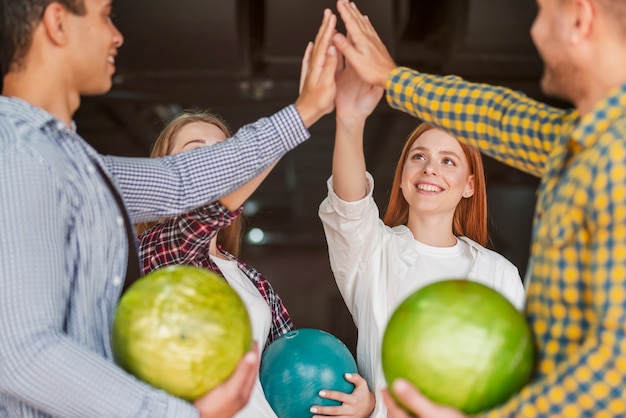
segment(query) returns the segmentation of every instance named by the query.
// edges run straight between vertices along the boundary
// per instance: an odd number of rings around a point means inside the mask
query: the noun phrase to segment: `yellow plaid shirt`
[[[391,106],[452,132],[462,141],[478,147],[482,152],[512,166],[541,178],[533,226],[526,315],[536,338],[538,361],[533,381],[501,407],[485,413],[485,417],[626,417],[626,85],[617,88],[590,113],[581,118],[576,111],[566,111],[548,106],[509,89],[467,82],[456,76],[433,76],[398,67],[390,75],[387,82],[387,100]]]

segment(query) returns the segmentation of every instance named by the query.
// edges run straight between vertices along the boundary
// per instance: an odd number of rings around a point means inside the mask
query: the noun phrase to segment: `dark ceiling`
[[[147,156],[151,144],[166,119],[185,107],[209,109],[223,116],[235,128],[272,113],[296,100],[301,55],[308,41],[314,37],[325,7],[335,8],[335,1],[327,0],[134,0],[115,2],[116,23],[126,38],[116,62],[118,69],[113,90],[106,96],[85,98],[76,118],[78,131],[102,153],[132,156]],[[441,74],[455,73],[471,80],[488,82],[511,87],[543,100],[538,88],[541,65],[528,33],[537,8],[533,0],[359,0],[357,4],[370,18],[399,65]],[[285,157],[252,198],[251,212],[258,211],[248,223],[268,230],[268,241],[290,244],[324,243],[316,209],[326,193],[325,184],[331,169],[334,117],[329,114],[311,129],[312,138]],[[395,163],[405,137],[418,121],[381,103],[368,124],[365,141],[368,167],[377,180],[375,198],[383,206]],[[486,159],[489,184],[509,191],[534,189],[536,180]],[[532,207],[532,193],[522,193],[524,201],[519,203]]]

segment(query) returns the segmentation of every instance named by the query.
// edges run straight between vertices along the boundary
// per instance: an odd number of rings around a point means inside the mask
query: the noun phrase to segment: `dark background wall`
[[[165,120],[184,108],[209,109],[222,115],[235,128],[270,114],[293,102],[297,96],[300,59],[307,42],[313,39],[325,7],[335,8],[334,0],[137,0],[115,2],[116,22],[126,39],[118,57],[114,89],[106,96],[85,98],[76,117],[78,131],[103,154],[147,156],[151,145]],[[334,117],[329,114],[311,129],[312,138],[285,157],[247,204],[248,227],[263,229],[266,239],[258,244],[245,243],[243,258],[266,275],[282,296],[298,327],[317,327],[337,335],[353,350],[357,332],[339,294],[330,271],[325,241],[316,211],[326,192],[325,182],[331,170]],[[438,74],[457,74],[474,81],[494,83],[518,89],[535,98],[546,101],[537,88],[542,66],[528,34],[536,9],[532,0],[358,0],[357,5],[370,17],[398,64]],[[537,180],[486,157],[492,239],[495,249],[511,259],[524,275],[528,254],[529,234]],[[396,161],[406,136],[419,121],[389,108],[383,101],[368,122],[365,143],[367,164],[376,179],[375,198],[383,210]]]

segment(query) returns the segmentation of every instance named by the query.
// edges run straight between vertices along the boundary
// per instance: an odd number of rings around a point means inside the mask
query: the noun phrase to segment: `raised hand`
[[[256,342],[254,348],[243,357],[228,380],[215,388],[198,400],[194,401],[194,405],[200,412],[200,418],[231,418],[245,406],[248,402],[250,395],[255,383],[259,368],[259,356]]]
[[[312,418],[321,418],[324,416],[331,416],[343,418],[363,418],[369,416],[375,407],[375,397],[369,390],[367,383],[359,374],[354,374],[350,373],[345,375],[345,379],[355,385],[354,389],[351,394],[335,391],[323,390],[319,393],[321,397],[338,401],[342,403],[340,406],[322,406],[314,405],[310,411],[314,414]]]
[[[358,122],[365,119],[374,111],[384,92],[383,88],[365,82],[360,78],[350,62],[343,59],[343,55],[340,54],[336,76],[337,91],[335,101],[336,113],[338,122],[345,123],[349,121]]]
[[[335,72],[337,64],[337,55],[335,47],[330,42],[335,31],[336,17],[329,9],[325,9],[323,20],[312,46],[310,43],[305,54],[303,60],[300,88],[300,95],[296,101],[295,105],[305,125],[310,128],[318,119],[334,110],[334,102],[336,90],[335,77]]]
[[[386,47],[378,35],[367,16],[362,15],[355,4],[346,0],[338,0],[337,9],[346,27],[348,37],[337,32],[333,37],[333,43],[349,62],[358,74],[366,83],[384,88],[388,75],[396,66]]]
[[[383,400],[388,409],[388,415],[393,418],[411,418],[415,416],[422,418],[464,418],[465,416],[460,412],[450,407],[439,405],[431,401],[423,395],[409,383],[403,380],[396,380],[393,385],[393,389],[396,395],[400,400],[415,415],[410,415],[395,402],[393,398],[387,390],[382,391]]]

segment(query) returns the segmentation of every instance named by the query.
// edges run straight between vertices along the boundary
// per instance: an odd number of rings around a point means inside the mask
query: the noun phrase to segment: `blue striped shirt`
[[[48,113],[16,98],[0,97],[0,277],[2,284],[0,295],[0,417],[195,417],[199,414],[193,406],[139,381],[114,365],[109,339],[112,321],[125,274],[128,245],[123,218],[113,197],[94,164],[100,164],[120,191],[131,219],[135,223],[167,218],[215,200],[242,185],[310,136],[293,105],[243,128],[231,139],[220,144],[159,159],[124,158],[99,155],[71,129]]]

